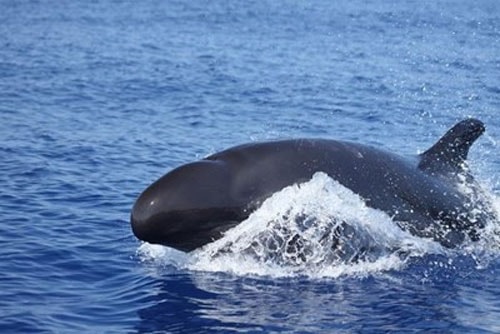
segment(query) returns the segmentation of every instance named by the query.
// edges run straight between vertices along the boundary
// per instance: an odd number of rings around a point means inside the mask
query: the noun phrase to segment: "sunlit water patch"
[[[497,220],[489,222],[481,232],[480,242],[469,242],[455,250],[449,250],[431,240],[414,236],[398,227],[397,223],[384,212],[367,207],[362,198],[321,172],[315,174],[310,181],[286,187],[269,198],[246,220],[236,227],[228,231],[224,237],[188,255],[160,246],[143,244],[138,251],[141,259],[159,264],[172,265],[190,270],[231,272],[240,275],[262,275],[274,277],[305,276],[315,278],[348,275],[364,276],[380,272],[400,269],[424,256],[435,255],[441,260],[431,261],[438,267],[455,268],[454,263],[460,262],[456,257],[465,256],[472,259],[477,267],[484,267],[498,255],[499,235]],[[498,212],[500,200],[490,193],[494,207]]]

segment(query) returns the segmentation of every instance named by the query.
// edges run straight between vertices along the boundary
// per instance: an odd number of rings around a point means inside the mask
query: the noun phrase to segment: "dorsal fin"
[[[482,134],[486,130],[484,125],[481,121],[471,118],[462,121],[458,123],[446,132],[444,136],[440,138],[438,142],[428,150],[421,154],[421,159],[418,167],[423,170],[434,172],[439,171],[459,171],[467,158],[468,153],[471,146]]]

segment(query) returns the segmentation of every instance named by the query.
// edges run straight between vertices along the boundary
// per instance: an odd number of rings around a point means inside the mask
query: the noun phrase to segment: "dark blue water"
[[[128,220],[133,201],[146,186],[173,167],[233,145],[249,141],[289,137],[321,137],[360,141],[410,155],[426,149],[452,124],[470,115],[485,121],[488,133],[471,149],[471,166],[494,198],[498,198],[500,167],[497,142],[500,138],[500,4],[497,0],[463,1],[321,1],[309,2],[287,1],[4,1],[0,3],[0,332],[12,332],[225,332],[378,332],[426,330],[433,332],[500,332],[500,244],[497,237],[471,251],[465,250],[452,255],[427,252],[397,267],[359,268],[358,272],[318,277],[241,274],[181,266],[168,258],[170,254],[146,257],[137,251],[143,246],[132,236]]]

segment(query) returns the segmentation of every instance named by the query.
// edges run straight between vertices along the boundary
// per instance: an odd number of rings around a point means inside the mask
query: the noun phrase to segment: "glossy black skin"
[[[198,161],[176,168],[155,182],[140,195],[133,208],[131,218],[133,232],[140,239],[148,242],[161,244],[184,251],[191,251],[221,237],[225,231],[245,220],[263,201],[274,193],[289,185],[310,180],[314,173],[322,171],[363,198],[368,206],[382,210],[414,235],[432,238],[447,247],[453,247],[461,243],[467,235],[476,239],[476,229],[481,227],[487,217],[471,216],[471,200],[456,189],[457,175],[467,173],[462,167],[470,146],[485,131],[481,121],[470,119],[459,123],[453,128],[434,146],[422,155],[406,158],[377,148],[349,142],[317,139],[299,139],[247,144],[231,148]],[[466,176],[473,182],[472,177]]]

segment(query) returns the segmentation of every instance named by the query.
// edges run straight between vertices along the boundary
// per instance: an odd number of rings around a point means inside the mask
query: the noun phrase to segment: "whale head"
[[[242,218],[241,208],[230,197],[229,172],[223,162],[203,160],[185,165],[171,171],[149,186],[138,198],[133,207],[131,215],[131,223],[133,232],[138,239],[151,243],[161,244],[184,251],[191,251],[207,243],[219,238],[228,229],[236,225]]]

